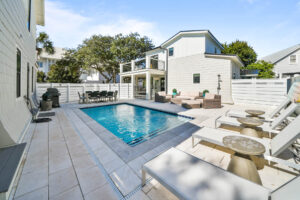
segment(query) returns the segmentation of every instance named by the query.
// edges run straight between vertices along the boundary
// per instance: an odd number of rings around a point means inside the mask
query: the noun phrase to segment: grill
[[[59,98],[60,94],[57,88],[47,88],[47,93],[48,91],[51,95],[52,105],[52,107],[60,107],[59,102]]]

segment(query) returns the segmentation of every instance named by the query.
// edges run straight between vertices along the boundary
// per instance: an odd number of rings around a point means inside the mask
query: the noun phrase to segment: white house
[[[2,159],[4,154],[10,156],[9,161],[17,158],[1,148],[13,146],[9,149],[14,149],[15,145],[19,144],[32,118],[23,96],[29,96],[36,92],[36,33],[36,24],[40,25],[44,25],[44,0],[1,0],[0,3],[0,85],[0,154]],[[3,170],[8,162],[3,158],[0,162],[1,164],[0,199],[7,199],[12,187],[11,183],[8,189],[3,188],[3,180],[9,181],[3,177],[15,172],[15,167],[3,174]]]
[[[54,47],[55,52],[54,54],[50,54],[48,53],[43,49],[41,53],[38,57],[38,61],[37,62],[39,67],[39,71],[42,71],[47,74],[49,72],[50,68],[51,65],[56,63],[56,61],[61,59],[66,51],[65,49],[57,47]]]
[[[134,97],[141,98],[152,99],[156,91],[167,91],[168,94],[171,94],[174,87],[178,91],[202,91],[207,89],[212,93],[221,94],[223,103],[233,103],[231,92],[231,80],[240,77],[240,68],[243,64],[237,55],[225,55],[221,54],[222,47],[221,43],[217,40],[209,30],[195,30],[191,31],[181,31],[176,34],[163,43],[158,47],[147,52],[145,59],[131,61],[130,63],[124,63],[120,64],[120,82],[131,82],[134,87]],[[221,90],[218,91],[218,76],[221,80]]]
[[[267,56],[262,58],[262,60],[264,60],[273,64],[274,64],[274,68],[273,71],[275,72],[278,77],[292,77],[290,76],[300,75],[300,44],[298,44],[283,50],[279,51]]]
[[[0,68],[0,95],[0,147],[3,147],[13,145],[19,142],[25,130],[31,119],[31,115],[24,100],[23,96],[28,96],[35,92],[36,72],[36,24],[44,25],[44,0],[38,0],[32,1],[30,0],[0,0],[0,25],[0,45],[1,43],[0,60],[1,63]]]

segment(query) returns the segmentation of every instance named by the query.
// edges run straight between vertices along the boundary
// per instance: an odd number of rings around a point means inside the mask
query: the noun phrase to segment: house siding
[[[275,63],[273,71],[278,74],[298,73],[300,74],[300,49],[295,52],[287,56],[283,59],[276,63]],[[297,57],[297,63],[295,64],[290,64],[290,55],[296,55]]]
[[[179,91],[197,91],[201,92],[207,88],[211,93],[217,94],[218,80],[218,74],[222,75],[221,76],[221,88],[220,95],[222,95],[222,103],[233,103],[231,92],[232,63],[233,62],[227,59],[215,58],[208,58],[203,54],[198,54],[170,60],[169,59],[168,76],[168,93],[171,94],[174,87]],[[200,73],[200,84],[193,84],[193,73]]]
[[[30,76],[29,85],[30,94],[31,94],[32,72],[32,66],[34,70],[34,80],[36,77],[36,70],[35,65],[36,61],[35,38],[36,30],[35,26],[34,3],[31,4],[32,8],[30,33],[27,28],[27,14],[25,6],[28,2],[25,0],[22,1],[18,0],[1,0],[0,5],[0,86],[0,133],[0,147],[12,145],[18,142],[25,128],[31,119],[31,115],[24,100],[23,96],[27,94],[27,64],[28,62],[30,67],[29,78]],[[21,52],[21,93],[20,97],[16,98],[16,55],[17,47]]]

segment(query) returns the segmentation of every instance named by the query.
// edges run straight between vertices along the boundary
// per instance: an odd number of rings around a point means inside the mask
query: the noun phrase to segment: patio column
[[[120,64],[120,73],[124,72],[123,71],[123,64]]]
[[[134,98],[135,86],[135,77],[132,73],[131,78],[131,93],[130,97],[133,99]]]
[[[151,75],[149,71],[147,71],[146,74],[146,99],[149,100],[151,99]]]
[[[134,71],[135,69],[135,60],[131,60],[131,71]]]
[[[146,69],[149,69],[150,67],[150,56],[148,54],[146,57]]]

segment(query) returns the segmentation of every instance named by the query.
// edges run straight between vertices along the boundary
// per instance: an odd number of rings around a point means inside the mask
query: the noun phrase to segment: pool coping
[[[168,141],[173,139],[178,136],[179,136],[188,129],[194,127],[195,125],[188,122],[183,123],[183,124],[164,131],[158,135],[152,138],[134,146],[130,146],[121,139],[116,136],[81,110],[81,109],[85,108],[98,107],[110,105],[126,104],[135,106],[139,106],[145,108],[167,113],[187,118],[193,120],[194,118],[189,116],[181,115],[176,112],[173,112],[169,110],[163,109],[158,109],[152,106],[148,106],[137,104],[139,103],[124,101],[118,102],[111,102],[99,105],[86,105],[79,106],[73,110],[76,115],[106,144],[109,148],[113,151],[126,163],[127,163],[161,145]],[[186,137],[182,137],[182,141],[188,137],[192,134],[186,134],[185,133]]]

